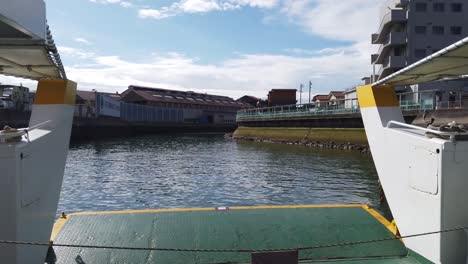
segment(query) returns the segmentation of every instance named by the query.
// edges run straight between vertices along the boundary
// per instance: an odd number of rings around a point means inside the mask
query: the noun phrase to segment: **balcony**
[[[382,45],[380,46],[377,54],[372,54],[371,57],[371,63],[374,64],[382,64],[384,59],[387,57],[393,47],[402,46],[407,44],[407,40],[406,33],[404,32],[391,32],[384,40]]]
[[[399,23],[407,22],[406,11],[402,9],[392,9],[383,17],[377,33],[373,34],[372,35],[372,43],[375,44],[382,44],[392,24]]]
[[[378,70],[379,80],[386,77],[391,74],[395,72],[395,71],[403,68],[406,67],[406,60],[405,56],[392,56],[394,55],[387,57],[387,59],[382,63],[382,67]]]
[[[401,2],[397,3],[397,7],[404,7],[408,5],[409,4],[409,0],[401,0],[399,1]]]

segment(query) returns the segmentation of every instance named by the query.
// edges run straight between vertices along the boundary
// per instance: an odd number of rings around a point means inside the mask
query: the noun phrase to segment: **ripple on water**
[[[324,203],[368,203],[379,209],[379,196],[375,169],[370,157],[359,153],[336,150],[323,150],[298,146],[262,143],[239,143],[226,139],[221,135],[182,135],[176,136],[156,135],[142,137],[75,144],[71,146],[67,162],[62,192],[58,212],[63,212],[181,207],[201,207],[247,205],[317,204]]]

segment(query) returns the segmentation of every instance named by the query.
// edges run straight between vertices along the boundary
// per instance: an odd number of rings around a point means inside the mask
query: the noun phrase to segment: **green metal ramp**
[[[231,263],[250,263],[252,252],[267,250],[282,251],[299,249],[299,261],[307,263],[323,262],[338,263],[430,263],[412,256],[398,238],[379,242],[323,247],[322,246],[352,242],[396,238],[387,227],[391,224],[366,205],[326,205],[324,206],[294,206],[248,207],[190,209],[130,211],[71,214],[58,220],[54,228],[52,239],[57,246],[53,246],[57,259],[57,263],[160,263],[183,264],[194,263],[198,264]],[[125,247],[127,249],[107,248],[94,248],[93,246]],[[91,247],[64,247],[59,244],[74,245],[83,245]]]

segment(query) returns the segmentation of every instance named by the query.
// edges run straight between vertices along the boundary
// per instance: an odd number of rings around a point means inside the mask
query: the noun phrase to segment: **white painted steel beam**
[[[5,0],[0,2],[0,74],[37,80],[44,78],[66,79],[66,74],[50,31],[46,22],[46,15],[45,4],[43,0]]]

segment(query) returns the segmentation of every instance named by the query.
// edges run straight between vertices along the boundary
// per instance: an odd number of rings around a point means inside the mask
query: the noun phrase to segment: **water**
[[[160,135],[73,144],[69,152],[61,197],[58,212],[98,211],[109,210],[188,207],[203,207],[249,205],[327,204],[340,203],[366,203],[381,211],[387,211],[380,206],[377,178],[375,168],[370,156],[358,153],[339,150],[322,150],[314,148],[266,143],[236,142],[219,135]]]

